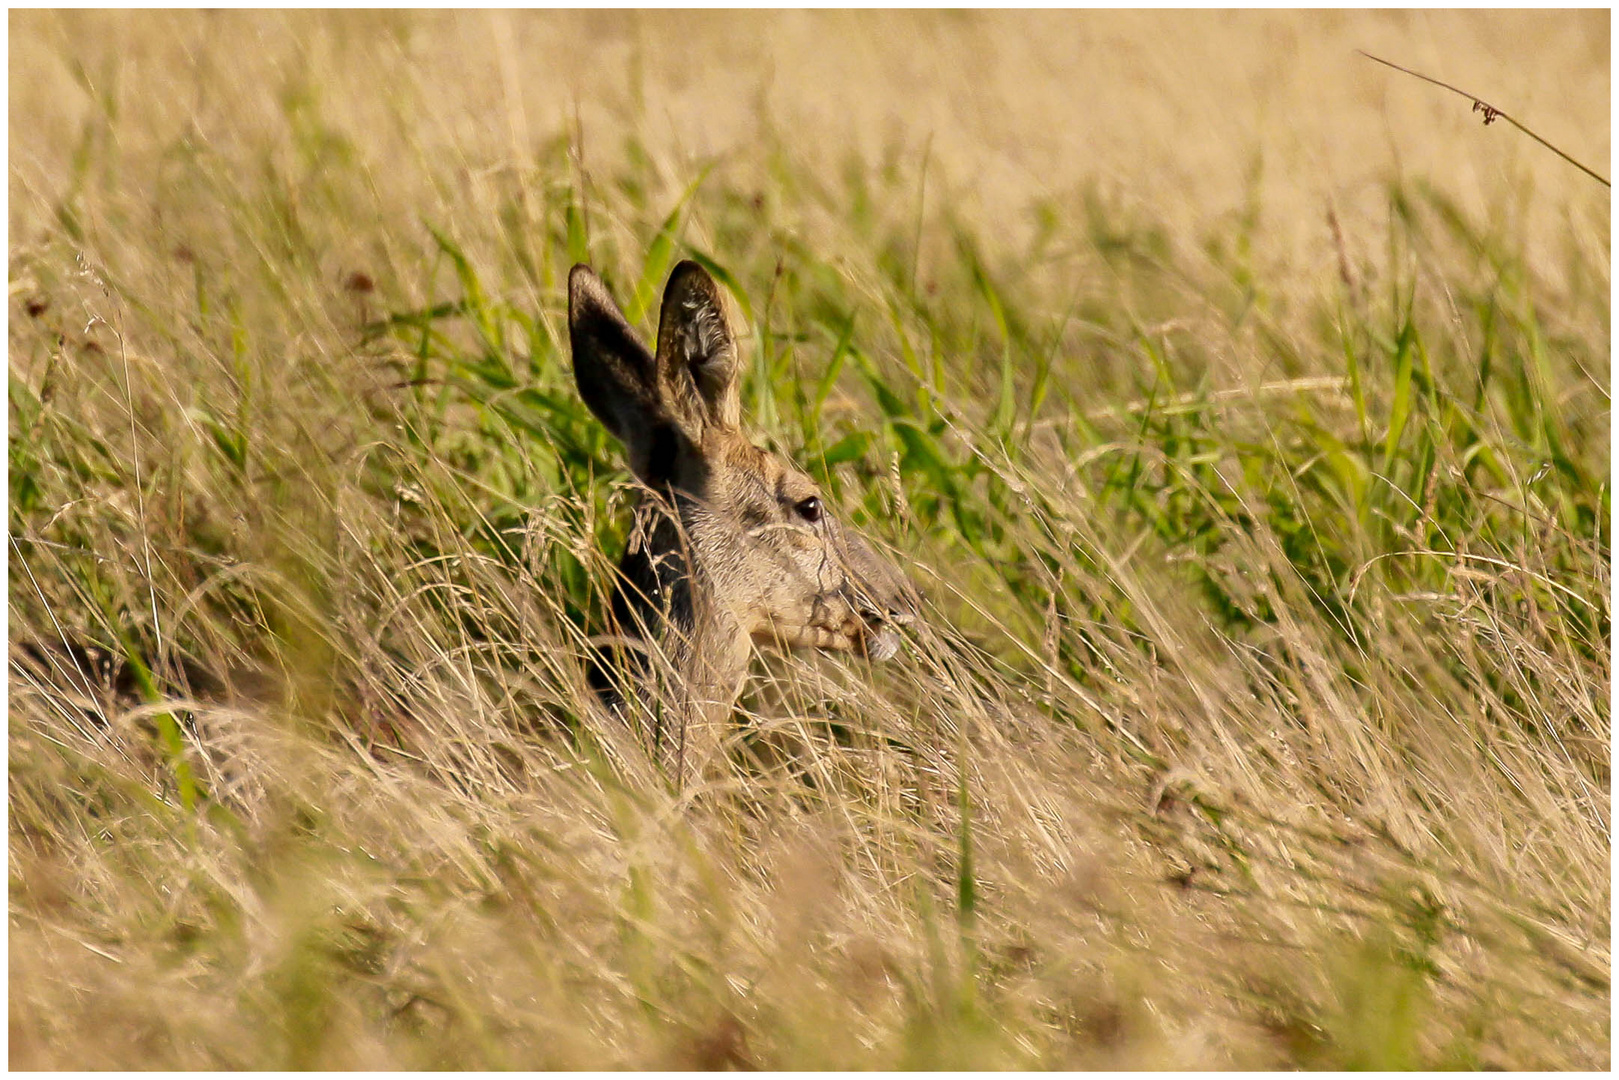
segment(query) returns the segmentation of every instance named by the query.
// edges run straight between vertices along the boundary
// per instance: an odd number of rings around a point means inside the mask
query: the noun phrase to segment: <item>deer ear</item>
[[[667,284],[661,308],[656,359],[659,380],[667,402],[679,413],[700,421],[702,425],[732,430],[740,426],[740,366],[736,344],[728,322],[719,288],[708,272],[695,262],[687,260],[676,265]]]
[[[667,482],[676,475],[680,453],[701,436],[670,410],[659,377],[659,364],[638,339],[599,277],[585,264],[574,265],[569,276],[569,332],[575,379],[582,399],[609,432],[625,445],[630,468],[642,482],[652,487]]]

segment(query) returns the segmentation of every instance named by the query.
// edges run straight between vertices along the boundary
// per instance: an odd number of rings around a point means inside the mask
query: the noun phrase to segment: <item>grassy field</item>
[[[1610,192],[1503,124],[1484,128],[1465,101],[1354,56],[1362,47],[1479,93],[1606,175],[1609,145],[1609,14],[256,14],[13,13],[9,18],[9,1050],[18,1068],[1171,1068],[1607,1068],[1610,1062]],[[616,447],[576,397],[566,345],[566,269],[589,260],[647,330],[669,266],[698,256],[732,289],[750,359],[743,405],[762,441],[797,458],[851,523],[897,554],[926,597],[926,622],[887,665],[816,655],[761,657],[738,712],[733,776],[682,791],[613,764],[626,739],[584,689],[585,640],[599,629],[633,494]],[[739,752],[763,740],[797,747],[769,768]]]

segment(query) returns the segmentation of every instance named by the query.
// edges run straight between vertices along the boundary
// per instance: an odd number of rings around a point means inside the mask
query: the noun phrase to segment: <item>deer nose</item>
[[[864,645],[867,656],[874,661],[885,661],[898,654],[902,645],[901,636],[894,628],[908,626],[915,622],[918,605],[917,598],[912,590],[903,586],[882,599],[868,595],[857,606],[858,615],[867,627]]]
[[[873,661],[881,662],[892,658],[901,651],[902,638],[895,628],[911,625],[915,620],[914,609],[903,607],[897,602],[890,602],[884,605],[886,611],[881,612],[871,606],[863,606],[858,613],[867,626],[864,645],[867,656]]]
[[[890,602],[882,611],[870,606],[862,606],[858,613],[861,619],[873,627],[888,625],[895,626],[908,626],[915,622],[914,610],[908,607],[902,607]]]
[[[886,588],[868,588],[860,590],[857,605],[859,616],[870,625],[908,626],[916,622],[920,604],[918,595],[909,582],[901,580]]]
[[[882,617],[882,621],[898,626],[908,626],[916,622],[916,616],[912,609],[890,605],[886,614]]]

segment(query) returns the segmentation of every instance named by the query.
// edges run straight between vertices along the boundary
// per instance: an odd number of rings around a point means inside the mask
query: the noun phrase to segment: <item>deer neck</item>
[[[615,687],[597,687],[604,697],[633,710],[644,707],[661,719],[652,721],[654,742],[673,748],[679,742],[688,762],[702,755],[729,717],[748,665],[749,641],[714,598],[713,591],[690,551],[690,532],[671,513],[667,500],[646,499],[637,509],[613,596],[613,617],[617,633],[635,646],[624,650],[622,678]],[[677,508],[686,497],[676,494]]]

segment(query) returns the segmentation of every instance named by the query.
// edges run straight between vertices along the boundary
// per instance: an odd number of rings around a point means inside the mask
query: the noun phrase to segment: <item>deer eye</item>
[[[818,497],[811,496],[798,502],[794,507],[795,512],[805,521],[811,524],[819,522],[823,515],[823,507],[821,501]]]

